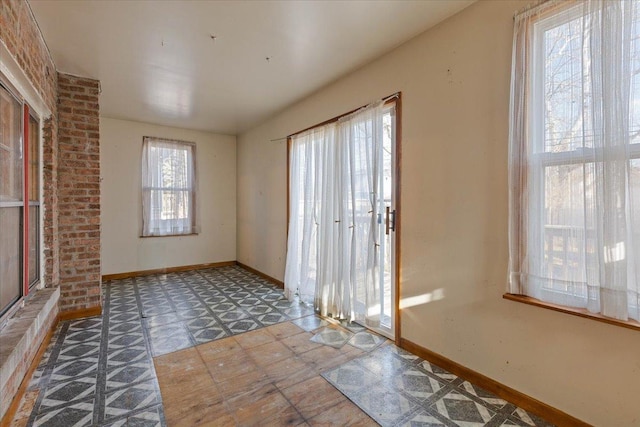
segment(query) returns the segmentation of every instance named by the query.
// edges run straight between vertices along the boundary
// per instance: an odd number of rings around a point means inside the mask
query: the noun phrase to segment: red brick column
[[[99,102],[99,82],[95,80],[58,73],[58,214],[60,281],[61,291],[60,312],[93,308],[101,305],[100,216]]]

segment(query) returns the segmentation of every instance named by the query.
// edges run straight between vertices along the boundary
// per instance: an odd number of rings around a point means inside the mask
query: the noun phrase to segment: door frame
[[[395,344],[399,346],[401,341],[401,313],[400,309],[401,289],[401,275],[402,271],[401,264],[401,194],[402,124],[402,92],[400,91],[383,98],[385,105],[391,104],[395,104],[395,172],[394,181],[395,203],[396,212],[395,217],[395,234],[394,238],[395,264],[395,274],[393,286],[394,292],[394,338]],[[340,119],[357,111],[366,106],[364,105],[325,121],[293,133],[286,137],[286,180],[285,184],[286,192],[286,220],[285,249],[288,239],[288,229],[290,218],[290,168],[292,137],[303,132],[338,121]]]

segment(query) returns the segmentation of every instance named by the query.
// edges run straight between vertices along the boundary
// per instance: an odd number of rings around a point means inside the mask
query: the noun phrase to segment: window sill
[[[155,238],[174,237],[194,236],[196,236],[200,233],[189,233],[187,234],[179,234],[161,235],[141,236],[138,237],[142,238]]]
[[[638,331],[640,331],[640,323],[634,320],[625,321],[607,317],[599,314],[592,313],[584,309],[567,307],[546,302],[530,297],[516,294],[505,293],[502,298],[543,308],[559,312],[594,320],[605,323]]]

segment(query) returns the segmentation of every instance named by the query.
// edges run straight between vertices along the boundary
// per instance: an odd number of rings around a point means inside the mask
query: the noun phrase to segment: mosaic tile
[[[455,391],[451,391],[441,398],[432,404],[432,408],[436,410],[438,413],[464,427],[470,427],[483,426],[494,416],[495,412],[464,395]]]
[[[349,339],[348,343],[353,346],[364,351],[370,351],[378,346],[384,342],[385,342],[385,338],[379,336],[375,334],[368,332],[357,332]]]
[[[351,361],[322,374],[323,377],[337,388],[344,393],[347,392],[356,393],[374,384],[377,380],[376,376],[369,372],[356,362]]]
[[[42,411],[48,408],[60,406],[74,401],[81,400],[91,397],[95,394],[96,384],[96,377],[81,377],[70,381],[60,382],[50,384],[44,391],[44,396],[41,402],[40,410]]]
[[[442,427],[451,426],[452,424],[446,422],[438,418],[433,414],[426,409],[422,408],[417,411],[411,414],[399,423],[396,425],[399,427]]]
[[[38,414],[34,421],[33,425],[37,427],[54,427],[69,426],[80,427],[93,425],[93,420],[94,400],[75,403],[53,410]]]
[[[154,377],[154,372],[149,361],[145,360],[116,367],[108,370],[106,374],[106,389],[111,390],[129,385],[138,382],[155,378]]]
[[[357,405],[371,417],[383,426],[391,426],[416,408],[417,404],[413,402],[403,395],[399,393],[377,385],[373,385],[363,392],[356,396],[353,400]]]
[[[143,426],[166,426],[157,380],[151,357],[291,320],[293,329],[307,331],[282,340],[287,349],[305,349],[298,362],[319,356],[312,364],[323,377],[382,425],[421,426],[512,426],[547,427],[551,424],[467,382],[446,371],[386,342],[385,338],[369,332],[356,323],[343,323],[342,328],[317,316],[312,306],[285,299],[282,291],[264,280],[236,266],[112,281],[103,285],[104,304],[103,316],[60,323],[29,385],[29,390],[41,390],[27,425],[66,426],[98,425],[102,427]],[[337,359],[324,364],[326,357],[339,354],[337,350],[323,346],[343,347],[348,340],[348,354],[364,352],[362,356],[345,363]],[[299,358],[284,358],[273,365],[273,375]],[[310,331],[318,331],[313,339]]]
[[[153,382],[150,381],[138,384],[106,394],[104,411],[106,420],[111,417],[120,416],[132,411],[144,408],[148,406],[156,405],[160,401],[157,389]]]
[[[228,334],[222,327],[218,326],[213,326],[204,328],[196,329],[189,327],[189,332],[192,338],[197,344],[201,344],[226,337]]]
[[[444,387],[443,384],[419,370],[413,367],[409,367],[408,369],[397,372],[393,379],[393,385],[397,390],[402,391],[418,400],[425,400]]]
[[[315,315],[311,315],[297,319],[292,321],[293,324],[295,324],[304,330],[309,332],[317,329],[321,327],[329,325],[329,322]]]
[[[261,326],[255,321],[251,319],[241,319],[243,320],[234,321],[227,324],[226,325],[230,331],[234,334],[242,333],[256,329]]]
[[[454,374],[427,361],[423,361],[419,363],[420,367],[440,378],[446,381],[451,382],[459,378]]]
[[[128,417],[127,422],[127,427],[159,427],[164,425],[163,420],[164,419],[161,406],[156,406],[134,414]]]
[[[98,366],[98,356],[94,357],[75,359],[68,361],[57,362],[54,366],[53,370],[51,374],[51,379],[54,381],[64,381],[72,378],[81,376],[86,377],[93,376],[96,374]]]
[[[335,329],[327,327],[323,329],[314,335],[311,339],[311,341],[330,346],[335,348],[339,348],[346,344],[352,336],[352,334],[343,330]]]
[[[69,360],[78,358],[83,357],[95,356],[99,353],[100,349],[100,341],[88,341],[72,345],[62,346],[58,355],[58,360]]]
[[[477,397],[482,400],[488,404],[497,408],[498,409],[502,408],[508,404],[505,400],[501,399],[497,396],[491,392],[487,391],[482,388],[467,381],[465,381],[458,387]]]
[[[553,424],[550,423],[533,414],[530,413],[520,408],[514,410],[512,416],[516,419],[525,423],[526,425],[534,427],[553,427]]]
[[[257,316],[257,318],[262,324],[267,326],[272,325],[283,322],[289,320],[288,316],[285,315],[279,312],[275,312],[271,313],[268,313]]]

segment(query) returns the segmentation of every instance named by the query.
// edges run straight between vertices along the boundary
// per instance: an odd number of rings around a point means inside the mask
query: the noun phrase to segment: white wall
[[[402,91],[402,252],[401,297],[406,298],[441,290],[444,299],[404,309],[401,320],[403,337],[581,419],[599,426],[640,426],[640,412],[637,399],[640,394],[640,332],[501,299],[507,278],[507,194],[508,110],[513,14],[528,2],[524,1],[480,1],[382,58],[327,87],[238,138],[238,221],[237,228],[238,260],[276,278],[283,279],[286,244],[286,142],[270,142],[397,91]]]
[[[101,117],[100,122],[101,144],[101,168],[102,274],[111,274],[169,267],[236,260],[236,137]],[[195,142],[198,185],[197,213],[199,217],[200,233],[193,236],[140,238],[141,222],[141,153],[143,136],[153,136]]]

